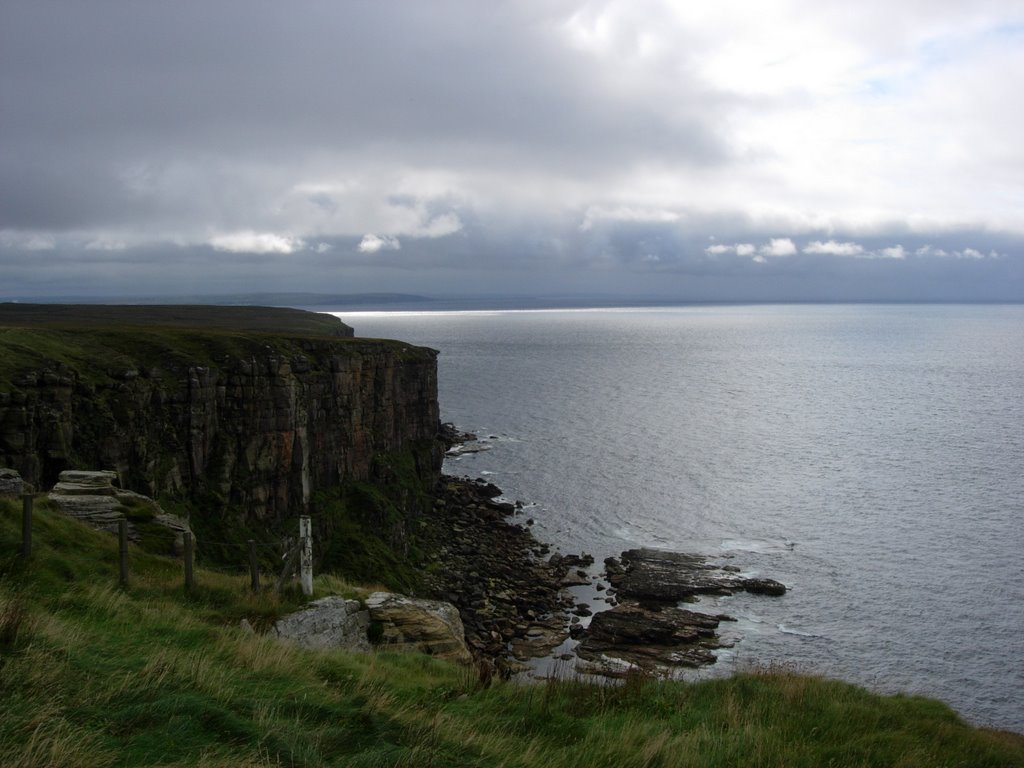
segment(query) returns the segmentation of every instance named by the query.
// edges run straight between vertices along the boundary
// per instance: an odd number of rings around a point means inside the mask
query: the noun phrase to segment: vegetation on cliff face
[[[303,598],[291,590],[281,598],[249,593],[247,580],[198,568],[193,593],[183,593],[180,562],[132,550],[130,588],[117,590],[117,539],[87,528],[39,504],[32,560],[20,560],[20,503],[0,501],[0,764],[14,768],[137,766],[572,766],[629,768],[635,766],[1024,766],[1024,737],[971,728],[941,703],[917,697],[873,695],[853,686],[779,671],[759,671],[713,682],[682,684],[637,677],[620,686],[598,686],[565,680],[527,686],[497,682],[483,688],[474,671],[453,667],[425,656],[303,651],[259,633],[277,616],[296,608]],[[361,594],[332,578],[317,579],[317,596],[342,588],[349,597]],[[243,616],[258,628],[254,635],[237,628]]]

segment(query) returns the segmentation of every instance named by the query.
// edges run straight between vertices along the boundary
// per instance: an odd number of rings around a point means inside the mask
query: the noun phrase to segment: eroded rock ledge
[[[725,646],[717,631],[720,622],[735,620],[726,614],[709,614],[678,607],[681,601],[694,601],[700,594],[725,595],[742,591],[775,596],[785,594],[786,587],[775,580],[741,577],[734,567],[713,564],[702,555],[650,549],[632,549],[605,561],[606,574],[619,602],[614,608],[595,615],[589,626],[574,633],[580,640],[575,653],[592,664],[587,671],[614,676],[633,666],[645,669],[691,667],[715,663],[714,649]]]

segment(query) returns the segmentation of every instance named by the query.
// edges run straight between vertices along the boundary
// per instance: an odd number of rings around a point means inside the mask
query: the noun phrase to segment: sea
[[[396,338],[437,349],[442,418],[477,434],[488,450],[447,460],[448,473],[487,478],[525,506],[518,521],[534,520],[534,535],[563,552],[590,552],[598,560],[640,546],[699,553],[788,585],[785,597],[741,595],[703,600],[696,608],[729,613],[739,621],[723,626],[735,642],[706,675],[772,665],[853,682],[881,693],[920,694],[945,701],[972,723],[1024,733],[1024,305],[866,305],[725,305],[619,308],[456,310],[336,313],[361,336]]]

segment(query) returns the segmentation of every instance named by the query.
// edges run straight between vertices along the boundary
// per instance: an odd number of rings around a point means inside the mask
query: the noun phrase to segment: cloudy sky
[[[689,299],[1024,299],[1024,4],[1019,0],[767,0],[491,1],[215,0],[151,3],[134,0],[0,0],[0,297],[272,291],[569,294],[595,293]]]

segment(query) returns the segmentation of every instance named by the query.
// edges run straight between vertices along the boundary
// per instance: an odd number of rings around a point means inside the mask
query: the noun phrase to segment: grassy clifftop
[[[979,766],[1024,766],[1024,738],[971,728],[941,703],[915,697],[881,697],[846,684],[780,672],[759,672],[701,684],[682,684],[638,678],[618,687],[566,682],[480,687],[474,674],[424,656],[303,651],[236,628],[243,616],[259,629],[301,602],[296,594],[251,596],[246,579],[198,569],[196,590],[184,595],[179,562],[133,551],[130,588],[116,589],[117,541],[38,505],[33,556],[27,563],[19,558],[20,504],[0,501],[0,765],[11,766],[545,766]],[[318,595],[338,590],[357,595],[360,591],[327,577],[316,583]]]
[[[334,316],[294,309],[253,306],[163,305],[93,305],[0,303],[0,327],[71,328],[180,328],[335,337],[352,336],[352,329]]]

